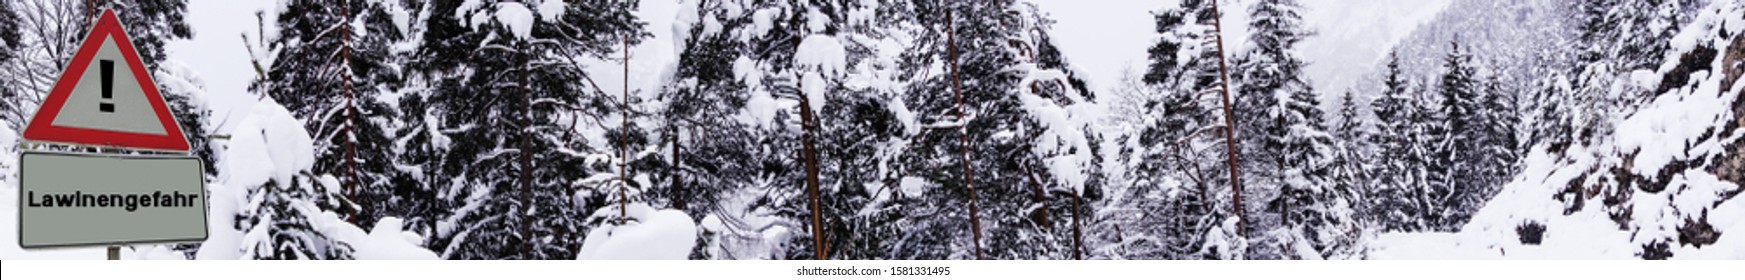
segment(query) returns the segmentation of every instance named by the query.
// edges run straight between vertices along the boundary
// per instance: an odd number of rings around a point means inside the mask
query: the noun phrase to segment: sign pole
[[[120,260],[120,249],[121,249],[120,245],[110,245],[107,249],[107,254],[108,260]]]

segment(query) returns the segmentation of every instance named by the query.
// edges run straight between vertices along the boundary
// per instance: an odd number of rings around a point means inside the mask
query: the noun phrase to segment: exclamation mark
[[[104,100],[108,100],[112,99],[112,91],[114,64],[112,60],[101,60],[100,63],[102,80],[101,81],[101,96]],[[109,102],[100,102],[100,112],[110,113],[114,112],[114,104]]]

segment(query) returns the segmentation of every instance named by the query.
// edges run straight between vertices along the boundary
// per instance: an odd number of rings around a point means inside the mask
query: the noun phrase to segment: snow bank
[[[690,216],[679,210],[668,209],[656,210],[643,203],[627,204],[625,211],[630,221],[622,225],[605,224],[589,232],[576,259],[585,260],[605,259],[614,260],[680,260],[687,259],[697,240],[697,226]],[[617,215],[618,207],[606,207],[599,210],[594,216]]]
[[[201,249],[195,254],[195,259],[204,260],[230,260],[241,259],[241,242],[243,233],[235,228],[235,216],[241,203],[246,200],[246,190],[238,190],[226,184],[218,183],[209,183],[207,187],[208,191],[208,239],[201,243]]]
[[[1677,259],[1745,258],[1745,207],[1745,203],[1726,195],[1738,191],[1739,185],[1722,180],[1709,171],[1716,157],[1738,151],[1726,151],[1723,146],[1741,141],[1740,132],[1720,130],[1739,118],[1732,113],[1745,82],[1722,88],[1723,71],[1701,71],[1691,74],[1691,83],[1663,92],[1615,125],[1616,134],[1599,136],[1590,146],[1579,143],[1559,151],[1550,151],[1546,145],[1535,146],[1525,159],[1525,168],[1490,201],[1457,233],[1386,233],[1370,245],[1371,258],[1550,259],[1632,259],[1669,257]],[[1721,26],[1745,26],[1745,21],[1717,23],[1718,17],[1739,18],[1745,11],[1733,3],[1717,2],[1704,9],[1694,22],[1673,39],[1674,57],[1699,46],[1727,51],[1736,34],[1720,31]],[[1688,225],[1705,220],[1720,237],[1710,244],[1692,240],[1680,232]],[[1659,83],[1656,78],[1685,62],[1671,59],[1656,73],[1631,72],[1628,78],[1640,86]],[[1724,69],[1725,56],[1706,62],[1711,69]],[[1524,225],[1542,225],[1542,231],[1522,230]]]
[[[415,233],[403,230],[403,220],[396,217],[387,217],[380,220],[365,238],[354,244],[354,258],[362,260],[433,260],[438,259],[437,254],[419,245],[424,242],[422,237]]]

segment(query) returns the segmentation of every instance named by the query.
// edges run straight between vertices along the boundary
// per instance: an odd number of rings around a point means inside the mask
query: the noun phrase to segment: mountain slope
[[[1563,145],[1536,144],[1524,161],[1525,168],[1458,233],[1386,233],[1370,244],[1369,258],[1393,258],[1616,259],[1677,259],[1745,258],[1745,233],[1745,222],[1745,202],[1736,199],[1745,180],[1740,171],[1745,158],[1744,125],[1745,104],[1738,99],[1743,84],[1737,83],[1745,56],[1745,37],[1736,32],[1745,28],[1745,6],[1733,3],[1715,3],[1699,11],[1694,20],[1669,42],[1672,49],[1657,69],[1625,71],[1628,82],[1619,84],[1619,92],[1646,96],[1649,100],[1619,121],[1604,124],[1614,132]]]

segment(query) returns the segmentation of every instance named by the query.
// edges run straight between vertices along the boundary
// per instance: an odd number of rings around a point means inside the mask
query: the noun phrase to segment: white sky
[[[1095,90],[1106,92],[1117,84],[1124,71],[1142,72],[1146,64],[1147,50],[1157,37],[1154,18],[1151,13],[1164,7],[1176,5],[1174,0],[1159,1],[1150,0],[1087,1],[1080,0],[1032,0],[1042,11],[1057,22],[1049,34],[1072,65],[1087,72]]]
[[[247,111],[254,102],[254,96],[247,92],[247,86],[256,76],[240,35],[245,31],[252,31],[258,26],[255,12],[271,6],[274,2],[270,0],[242,1],[226,0],[191,0],[185,20],[194,30],[194,39],[172,42],[167,46],[170,59],[179,60],[198,72],[204,81],[214,118],[223,118],[214,122],[219,124],[215,131],[221,134],[226,134],[247,115]]]

